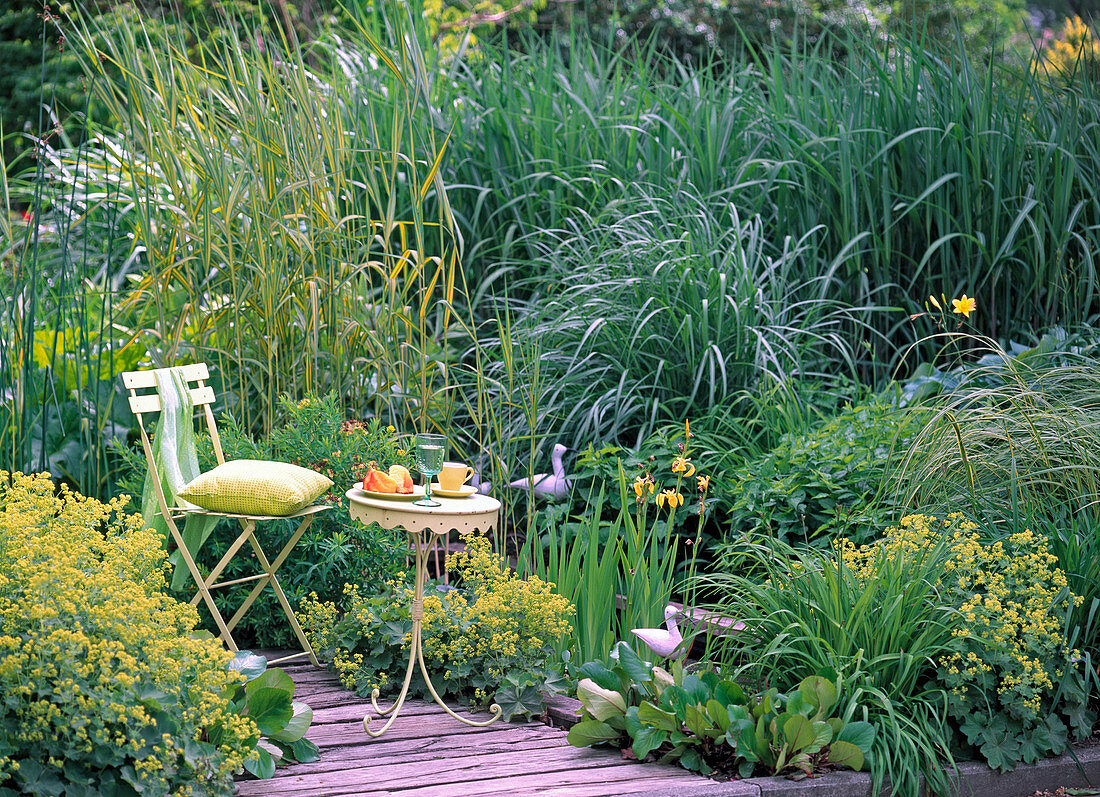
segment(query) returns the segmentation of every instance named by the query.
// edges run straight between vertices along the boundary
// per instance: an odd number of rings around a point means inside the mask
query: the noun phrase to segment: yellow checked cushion
[[[178,491],[178,497],[210,511],[240,514],[278,516],[288,515],[306,507],[333,485],[332,480],[314,471],[287,463],[257,460],[234,460],[225,463],[199,476]]]

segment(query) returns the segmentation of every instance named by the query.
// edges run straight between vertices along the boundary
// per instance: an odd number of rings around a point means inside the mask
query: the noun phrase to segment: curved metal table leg
[[[380,690],[374,689],[371,697],[372,707],[378,716],[390,716],[385,724],[376,730],[371,728],[372,715],[364,717],[363,726],[367,734],[376,738],[384,733],[394,722],[407,697],[414,669],[418,665],[428,689],[437,704],[450,716],[470,726],[485,727],[499,720],[503,714],[500,706],[494,703],[490,707],[491,718],[484,721],[476,721],[459,715],[446,705],[436,691],[430,679],[424,659],[421,633],[423,617],[423,596],[426,579],[427,551],[441,534],[437,532],[430,532],[426,541],[422,532],[407,532],[415,550],[414,596],[410,608],[412,623],[409,658],[401,690],[394,704],[385,710],[379,707],[377,700]]]

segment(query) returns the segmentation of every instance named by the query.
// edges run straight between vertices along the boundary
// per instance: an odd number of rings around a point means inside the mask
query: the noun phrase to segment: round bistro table
[[[500,502],[491,497],[476,493],[466,498],[448,498],[432,495],[441,505],[436,507],[419,506],[408,500],[376,498],[353,486],[345,494],[349,501],[350,516],[364,523],[374,522],[386,529],[403,528],[415,553],[414,592],[410,607],[412,630],[409,659],[402,687],[396,702],[385,710],[378,705],[379,690],[374,688],[371,698],[373,709],[380,716],[390,716],[385,724],[376,731],[370,727],[372,716],[364,717],[364,729],[371,737],[378,737],[392,725],[406,699],[416,664],[432,696],[447,714],[468,725],[484,727],[500,719],[502,712],[497,704],[490,705],[491,718],[485,721],[475,721],[458,715],[445,704],[432,685],[423,656],[421,629],[423,617],[423,596],[427,573],[428,550],[452,531],[463,533],[478,531],[486,534],[495,529],[499,521]]]

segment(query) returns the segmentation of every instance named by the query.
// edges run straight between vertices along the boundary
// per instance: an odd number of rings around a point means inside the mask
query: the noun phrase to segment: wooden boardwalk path
[[[421,797],[460,797],[470,795],[554,795],[576,797],[603,795],[702,795],[728,793],[729,784],[719,784],[676,767],[626,761],[614,750],[577,749],[567,744],[564,730],[540,724],[499,723],[485,728],[472,728],[452,719],[433,703],[407,702],[393,726],[379,739],[372,739],[363,731],[362,719],[371,709],[369,701],[341,688],[334,674],[305,664],[291,664],[283,667],[296,681],[296,698],[307,702],[314,711],[314,722],[307,735],[322,751],[319,762],[281,767],[273,780],[240,780],[238,794],[260,797],[335,797],[343,795]]]

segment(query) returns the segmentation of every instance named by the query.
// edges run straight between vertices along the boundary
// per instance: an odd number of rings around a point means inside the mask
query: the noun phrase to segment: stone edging
[[[1100,787],[1100,746],[1073,749],[1071,754],[1043,760],[1033,765],[1021,765],[1010,773],[999,773],[982,763],[965,762],[958,764],[957,793],[960,797],[1026,797],[1037,791],[1052,790],[1058,787]],[[739,797],[872,797],[870,774],[860,772],[840,771],[796,782],[782,777],[760,777],[722,783],[701,779],[699,785],[636,793],[634,797],[709,797],[713,795],[735,795]],[[545,697],[547,721],[558,727],[569,728],[578,721],[580,703],[575,699],[559,695]],[[891,797],[895,793],[886,788],[879,797]]]

